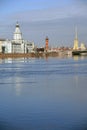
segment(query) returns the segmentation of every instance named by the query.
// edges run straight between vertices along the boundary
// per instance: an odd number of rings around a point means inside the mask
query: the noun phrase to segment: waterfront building
[[[5,40],[2,44],[2,53],[12,53],[12,45],[11,41],[7,39],[8,40]]]
[[[26,41],[25,44],[25,53],[30,53],[35,52],[34,49],[35,51],[35,47],[34,42],[32,42]]]
[[[2,46],[6,39],[0,39],[0,53],[2,53]],[[4,48],[3,47],[3,49],[4,49]]]
[[[38,48],[36,48],[36,52],[41,53],[45,52],[44,51],[44,48],[42,47]]]
[[[12,53],[24,53],[24,41],[22,37],[22,34],[20,30],[20,27],[17,21],[16,25],[15,30],[13,37],[12,44]]]
[[[78,40],[77,31],[77,27],[75,30],[75,34],[74,45],[73,50],[78,50],[79,49],[78,44],[79,43]]]

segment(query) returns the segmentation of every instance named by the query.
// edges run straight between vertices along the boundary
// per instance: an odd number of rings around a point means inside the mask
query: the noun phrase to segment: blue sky
[[[49,38],[49,42],[50,46],[73,46],[73,43],[75,35],[75,27],[76,25],[78,29],[78,33],[79,43],[83,42],[87,45],[87,1],[85,0],[13,0],[0,0],[0,25],[0,38],[6,38],[11,39],[13,38],[13,34],[15,29],[15,25],[17,21],[19,21],[21,32],[22,30],[23,39],[27,40],[34,41],[37,46],[44,46],[45,42],[45,37],[48,36]]]

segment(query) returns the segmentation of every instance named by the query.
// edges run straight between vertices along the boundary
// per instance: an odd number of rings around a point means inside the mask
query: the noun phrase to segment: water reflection
[[[74,57],[73,55],[73,59],[76,61],[80,60],[79,59],[79,56],[75,55]]]
[[[18,76],[17,78],[15,78],[16,83],[15,86],[16,94],[18,97],[21,93],[21,90],[22,84],[20,84],[21,82],[21,80]]]
[[[10,63],[21,62],[19,63],[24,62],[34,62],[36,58],[8,58],[4,59],[0,59],[0,63],[4,63],[2,64],[6,63]]]
[[[48,130],[46,129],[53,130],[79,130],[85,128],[86,128],[87,116],[87,62],[87,58],[83,59],[79,58],[76,62],[73,58],[71,59],[48,58],[48,60],[44,59],[27,59],[23,62],[24,61],[20,59],[15,61],[15,60],[11,63],[1,63],[0,66],[0,120],[0,128],[3,130],[3,129],[10,130],[10,129],[15,130]]]
[[[84,56],[80,55],[82,56],[74,55],[73,58],[76,62],[77,61],[80,59],[82,60],[87,59],[87,56]]]
[[[77,74],[75,77],[74,75],[75,81],[75,87],[78,88],[79,86],[78,82],[79,82]]]
[[[13,125],[5,121],[2,121],[2,119],[0,119],[0,130],[16,130],[17,129],[18,130],[18,128],[17,128],[13,126],[11,126]]]

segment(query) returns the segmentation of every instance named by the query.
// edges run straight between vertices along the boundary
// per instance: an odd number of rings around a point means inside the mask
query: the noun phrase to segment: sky
[[[15,29],[16,22],[18,21],[20,26],[20,31],[21,29],[23,39],[26,40],[32,41],[36,44],[34,45],[41,47],[45,45],[45,39],[47,35],[49,38],[49,44],[51,47],[55,47],[66,46],[73,47],[73,44],[75,36],[75,27],[77,27],[78,32],[78,36],[79,44],[81,44],[83,42],[87,46],[87,1],[85,0],[13,0],[0,0],[0,38],[13,39],[13,36]]]

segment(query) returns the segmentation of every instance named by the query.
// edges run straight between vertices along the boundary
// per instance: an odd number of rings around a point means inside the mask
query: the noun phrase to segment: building
[[[20,32],[20,27],[17,21],[15,28],[15,30],[13,36],[13,40],[0,39],[0,53],[30,53],[35,52],[35,47],[34,42],[30,42],[25,40],[23,40],[21,30]]]
[[[86,50],[86,47],[84,43],[81,43],[80,49],[82,50]]]
[[[32,42],[26,41],[25,44],[25,53],[30,53],[35,52],[35,47],[34,42]]]
[[[79,44],[78,40],[77,31],[77,27],[76,29],[75,32],[76,30],[75,34],[74,45],[73,50],[78,50],[79,49],[78,44]]]
[[[12,51],[12,45],[11,41],[7,39],[8,40],[4,39],[0,39],[0,53],[11,53]]]
[[[16,25],[15,30],[13,37],[12,44],[12,53],[24,53],[24,41],[22,37],[22,34],[20,30],[20,27],[17,21]]]
[[[0,53],[2,53],[3,52],[5,48],[2,47],[2,46],[6,40],[7,39],[0,39]],[[2,52],[2,50],[3,50],[3,51]]]
[[[12,45],[11,41],[7,39],[7,40],[4,41],[2,45],[2,53],[12,53]]]

